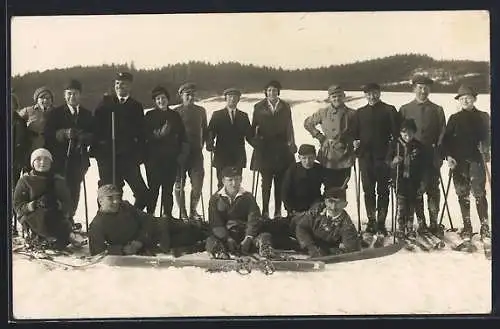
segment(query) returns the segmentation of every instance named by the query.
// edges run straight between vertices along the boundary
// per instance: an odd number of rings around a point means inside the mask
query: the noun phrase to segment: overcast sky
[[[464,59],[489,61],[489,17],[487,11],[436,11],[430,12],[272,13],[131,15],[105,16],[69,16],[15,17],[12,21],[12,71],[13,75],[39,70],[59,68],[117,63],[129,63],[133,60],[137,68],[151,68],[194,60],[216,63],[222,61],[237,61],[243,63],[288,68],[299,68],[328,66],[393,55],[397,53],[422,53],[438,59]]]

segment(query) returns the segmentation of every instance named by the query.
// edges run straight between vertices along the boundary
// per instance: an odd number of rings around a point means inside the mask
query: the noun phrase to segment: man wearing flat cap
[[[474,104],[477,98],[477,93],[471,86],[461,85],[456,96],[462,110],[451,115],[448,120],[443,138],[443,153],[453,174],[453,180],[461,211],[464,226],[460,233],[463,238],[471,238],[472,234],[470,198],[471,189],[474,197],[478,216],[481,224],[480,233],[482,239],[490,238],[490,231],[488,217],[488,204],[485,191],[487,165],[490,161],[490,141],[491,137],[490,126],[490,115],[486,112],[478,110]]]
[[[390,142],[398,138],[400,119],[399,114],[394,106],[387,104],[380,100],[381,92],[380,86],[375,83],[369,83],[362,88],[368,103],[356,111],[352,121],[350,137],[354,139],[354,145],[358,156],[365,203],[368,220],[366,231],[372,233],[387,234],[385,223],[388,212],[390,169],[385,159],[389,149]]]
[[[321,187],[324,181],[324,168],[316,161],[316,151],[314,145],[307,144],[303,144],[299,146],[298,154],[299,162],[291,164],[286,172],[282,187],[282,192],[284,204],[289,216],[292,217],[298,213],[307,211],[313,204],[322,201],[321,191]]]
[[[195,104],[195,96],[196,88],[195,84],[189,82],[181,85],[178,91],[179,97],[181,98],[182,104],[174,109],[180,114],[184,124],[186,133],[187,141],[189,145],[186,159],[180,167],[175,184],[175,194],[176,202],[180,210],[180,217],[185,220],[189,218],[186,209],[184,186],[186,175],[186,171],[189,176],[191,184],[190,205],[190,212],[189,219],[199,220],[203,217],[196,211],[201,197],[205,173],[204,168],[203,147],[207,140],[208,132],[207,116],[205,108]]]
[[[122,189],[126,180],[134,195],[135,201],[134,206],[141,210],[149,204],[149,191],[140,172],[140,164],[144,162],[146,151],[144,133],[144,112],[142,104],[130,96],[133,79],[133,75],[127,72],[121,72],[116,75],[114,83],[115,94],[111,96],[105,96],[94,112],[94,137],[92,147],[92,153],[98,163],[99,177],[98,186],[114,183]],[[111,133],[114,132],[114,140]]]
[[[262,257],[270,257],[272,254],[271,242],[269,233],[262,233],[261,229],[263,222],[259,208],[252,194],[241,187],[242,178],[240,168],[228,166],[221,170],[221,174],[223,185],[220,190],[211,196],[209,203],[209,222],[211,233],[206,242],[206,251],[210,253],[213,258],[228,259],[230,254],[249,253],[253,252],[257,250]]]
[[[207,151],[214,152],[213,165],[216,169],[218,181],[217,188],[219,189],[223,187],[222,172],[223,168],[229,166],[239,168],[240,172],[246,167],[247,158],[245,148],[245,138],[249,144],[253,145],[253,136],[248,114],[236,108],[242,92],[235,88],[227,88],[224,92],[226,103],[226,107],[213,113],[209,123],[208,130]]]
[[[325,169],[325,188],[346,186],[351,174],[351,168],[354,164],[355,158],[353,146],[353,140],[349,132],[349,128],[352,122],[355,111],[344,104],[345,94],[343,89],[338,85],[333,85],[328,88],[328,96],[329,104],[315,112],[304,121],[304,127],[313,137],[319,141],[320,147],[318,155],[318,160]],[[321,128],[321,132],[317,127],[319,124]]]
[[[56,108],[48,113],[45,129],[45,133],[47,148],[52,153],[54,160],[54,171],[65,178],[70,194],[73,208],[70,215],[70,219],[76,230],[81,227],[81,223],[75,223],[74,218],[80,198],[80,190],[81,184],[90,165],[89,159],[88,148],[92,140],[93,122],[92,113],[87,109],[80,105],[80,101],[82,90],[82,85],[80,81],[71,78],[64,88],[64,94],[65,104]]]
[[[262,176],[262,211],[264,217],[269,217],[269,203],[271,187],[274,179],[274,218],[281,218],[282,197],[281,188],[286,170],[295,159],[293,155],[297,152],[294,137],[293,124],[290,105],[278,97],[282,86],[277,80],[271,80],[264,88],[265,98],[254,105],[253,117],[251,126],[254,134],[254,141],[255,147],[252,155],[250,167],[251,170],[260,172]]]
[[[112,255],[129,255],[138,254],[149,255],[157,253],[168,253],[174,248],[189,248],[203,243],[208,235],[208,228],[165,217],[154,217],[137,209],[128,202],[123,200],[121,189],[111,184],[107,184],[100,187],[97,193],[100,207],[89,228],[89,249],[92,256],[106,251]]]
[[[423,183],[418,192],[415,207],[415,211],[418,223],[418,231],[420,234],[424,233],[428,230],[433,234],[440,234],[440,230],[437,222],[440,204],[440,192],[439,187],[440,173],[440,169],[442,165],[443,157],[441,150],[442,139],[445,131],[446,121],[443,108],[429,100],[429,94],[434,80],[422,75],[418,75],[412,79],[413,91],[415,94],[415,99],[401,107],[399,111],[402,120],[413,119],[417,127],[415,137],[419,142],[423,144],[424,158],[431,160],[424,164],[423,173]],[[427,194],[427,200],[429,215],[429,227],[427,227],[424,209],[424,202],[423,198],[425,193]]]
[[[358,251],[361,249],[361,242],[358,236],[358,233],[349,215],[345,210],[347,204],[346,197],[346,190],[342,188],[333,187],[325,190],[324,201],[324,209],[317,214],[307,213],[298,221],[296,229],[296,237],[301,247],[306,249],[312,258],[336,254]]]

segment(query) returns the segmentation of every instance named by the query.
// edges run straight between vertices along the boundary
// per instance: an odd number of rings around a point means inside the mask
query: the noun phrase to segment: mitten
[[[323,144],[326,139],[326,137],[320,132],[319,132],[313,137],[316,138],[320,143],[320,145],[324,145]]]

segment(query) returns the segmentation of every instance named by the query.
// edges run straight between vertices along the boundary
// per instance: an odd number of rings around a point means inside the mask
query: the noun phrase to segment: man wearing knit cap
[[[182,104],[174,109],[180,114],[184,125],[189,146],[188,156],[180,167],[175,184],[175,194],[176,202],[180,210],[180,217],[185,220],[188,219],[185,200],[186,200],[184,191],[186,176],[186,171],[189,176],[191,185],[190,204],[190,218],[197,220],[203,219],[197,211],[197,209],[202,191],[204,178],[205,174],[204,169],[204,160],[202,151],[208,135],[206,110],[202,107],[194,103],[196,88],[195,84],[189,82],[180,86],[178,92],[180,99],[181,97]]]
[[[328,96],[329,104],[315,112],[304,121],[304,127],[311,135],[319,141],[320,145],[318,160],[325,169],[325,188],[334,187],[346,186],[351,174],[351,168],[354,164],[355,158],[353,146],[353,140],[349,133],[349,128],[355,111],[344,104],[345,94],[342,88],[337,85],[333,85],[328,88]],[[316,128],[317,124],[321,126],[321,131]]]
[[[152,91],[152,97],[155,108],[145,114],[145,134],[147,153],[145,164],[147,178],[151,196],[150,203],[147,208],[148,213],[154,214],[157,202],[160,186],[162,190],[162,204],[165,211],[161,208],[160,213],[168,217],[172,217],[173,197],[173,188],[178,172],[178,168],[184,168],[189,150],[189,144],[186,137],[185,128],[181,117],[178,112],[173,110],[168,106],[169,102],[169,93],[163,86],[157,86]]]
[[[461,85],[456,96],[462,110],[453,114],[449,117],[442,143],[444,155],[452,172],[454,185],[461,211],[464,226],[461,232],[462,237],[470,239],[472,235],[470,196],[471,189],[474,197],[478,216],[481,224],[480,233],[482,239],[490,238],[490,230],[488,220],[488,203],[486,197],[486,164],[490,162],[490,141],[491,137],[490,126],[490,115],[486,112],[478,110],[474,104],[477,98],[477,92],[469,86]]]
[[[297,239],[301,247],[306,249],[312,258],[335,254],[352,252],[361,250],[361,242],[358,236],[358,233],[349,215],[344,209],[347,205],[345,189],[333,187],[325,190],[324,201],[324,209],[318,214],[307,213],[297,222],[296,235]]]
[[[81,223],[75,223],[73,217],[76,212],[80,198],[80,190],[81,184],[90,165],[88,152],[88,148],[91,142],[92,136],[93,122],[92,113],[84,107],[80,105],[80,101],[82,89],[82,84],[77,80],[72,79],[64,86],[64,97],[66,104],[56,108],[47,114],[47,122],[45,128],[45,135],[48,148],[54,156],[54,171],[65,177],[71,197],[73,205],[72,213],[70,219],[75,226],[75,229],[81,227]]]
[[[122,190],[111,184],[107,184],[100,187],[97,193],[100,207],[89,228],[89,248],[91,256],[107,251],[110,255],[154,254],[158,252],[168,253],[173,248],[185,248],[204,242],[207,236],[207,229],[193,224],[188,224],[181,221],[165,217],[155,217],[139,210],[126,201],[122,200]]]
[[[262,211],[264,217],[269,217],[269,203],[271,187],[274,180],[274,218],[281,218],[282,196],[282,190],[281,188],[286,170],[295,161],[294,154],[297,152],[294,137],[293,124],[290,105],[279,97],[281,85],[278,81],[272,80],[265,86],[264,91],[266,98],[260,101],[254,105],[252,124],[252,131],[254,135],[254,142],[255,146],[251,160],[250,169],[261,173],[262,177]]]
[[[377,233],[387,235],[385,224],[389,202],[389,187],[390,169],[385,159],[389,149],[390,141],[396,139],[399,135],[399,129],[400,117],[394,106],[387,104],[380,100],[381,93],[379,84],[369,83],[362,88],[368,103],[356,111],[349,129],[351,130],[350,135],[354,140],[355,149],[358,156],[368,222],[366,228],[367,233]]]
[[[271,242],[269,233],[261,233],[262,219],[260,215],[260,210],[254,198],[251,193],[244,190],[241,186],[242,179],[240,169],[235,167],[225,167],[221,172],[223,187],[210,198],[209,205],[209,222],[211,233],[206,242],[206,249],[214,258],[225,259],[229,258],[229,254],[250,253],[256,248],[262,257],[270,257],[272,254]]]
[[[114,87],[116,94],[104,98],[94,112],[94,134],[91,149],[93,155],[97,161],[99,173],[99,179],[98,186],[114,183],[122,189],[125,181],[130,186],[135,198],[134,206],[141,210],[147,206],[150,200],[149,191],[140,172],[140,164],[144,162],[146,151],[144,133],[144,112],[142,104],[131,96],[133,77],[129,72],[121,72],[116,75]],[[112,131],[115,135],[113,140]],[[114,123],[112,117],[114,112]]]
[[[33,97],[35,104],[19,110],[19,115],[27,122],[27,126],[30,134],[30,148],[27,154],[29,154],[34,150],[38,148],[45,147],[45,141],[44,132],[47,114],[53,109],[54,96],[51,90],[47,86],[43,86],[35,90]],[[26,162],[26,169],[29,170],[30,164]]]
[[[240,172],[246,167],[247,158],[245,148],[245,138],[253,147],[253,135],[248,116],[245,112],[241,111],[237,107],[241,94],[241,90],[234,88],[229,88],[223,91],[226,102],[226,107],[213,113],[208,127],[209,133],[207,143],[207,151],[214,152],[213,165],[216,169],[218,181],[217,188],[219,189],[223,187],[222,174],[222,169],[228,166],[239,168]]]
[[[316,161],[316,151],[314,146],[309,144],[303,144],[299,147],[298,154],[299,162],[290,165],[286,173],[282,188],[282,192],[284,204],[289,216],[292,217],[298,213],[307,211],[313,204],[322,201],[321,190],[321,186],[324,180],[324,168]]]
[[[413,119],[417,127],[415,138],[424,145],[425,158],[429,160],[424,166],[424,178],[422,186],[419,191],[415,206],[415,210],[419,227],[418,228],[419,233],[425,233],[427,229],[424,210],[424,202],[423,198],[425,193],[427,194],[427,201],[429,214],[430,232],[434,234],[440,234],[437,221],[440,204],[440,192],[439,187],[440,173],[440,169],[442,165],[443,157],[441,150],[442,139],[445,131],[446,121],[443,108],[428,99],[433,80],[425,76],[419,75],[412,78],[413,91],[415,94],[415,99],[401,107],[399,111],[402,119]]]

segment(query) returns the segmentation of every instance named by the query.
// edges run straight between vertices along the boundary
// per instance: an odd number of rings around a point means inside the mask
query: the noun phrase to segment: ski
[[[65,269],[85,269],[98,263],[102,261],[102,260],[107,254],[106,252],[93,256],[88,256],[72,257],[71,253],[63,252],[35,251],[22,250],[18,250],[13,253],[27,257],[30,260],[39,262],[45,265],[51,269],[59,267]],[[82,263],[79,264],[73,264],[62,261],[55,257],[69,257],[77,259]]]
[[[482,245],[483,243],[483,248],[484,254],[486,258],[486,259],[491,260],[491,238],[487,237],[485,237],[481,239]]]
[[[111,255],[104,258],[104,263],[111,266],[132,267],[148,267],[165,268],[174,267],[178,268],[183,267],[196,267],[205,269],[211,272],[222,272],[235,271],[241,274],[246,274],[256,270],[266,271],[272,268],[272,272],[277,271],[295,271],[308,272],[323,271],[326,264],[320,261],[304,260],[265,260],[250,256],[246,256],[224,260],[225,259],[195,258],[173,258],[165,255],[151,256],[140,256],[136,255],[124,256],[117,256]]]
[[[444,241],[439,238],[430,232],[423,235],[426,240],[431,244],[433,249],[437,250],[442,249],[446,246],[445,245]]]
[[[473,253],[471,252],[476,252],[478,248],[475,246],[471,239],[472,238],[464,238],[466,239],[461,238],[459,234],[455,232],[446,232],[444,236],[444,238],[445,242],[449,245],[451,249],[455,251],[466,252]]]
[[[425,237],[419,234],[417,234],[417,236],[414,241],[415,244],[422,250],[426,252],[428,252],[433,249],[433,247]]]
[[[401,240],[404,242],[404,246],[406,250],[411,251],[415,251],[417,249],[417,245],[414,242],[414,240],[407,238],[405,238]]]

